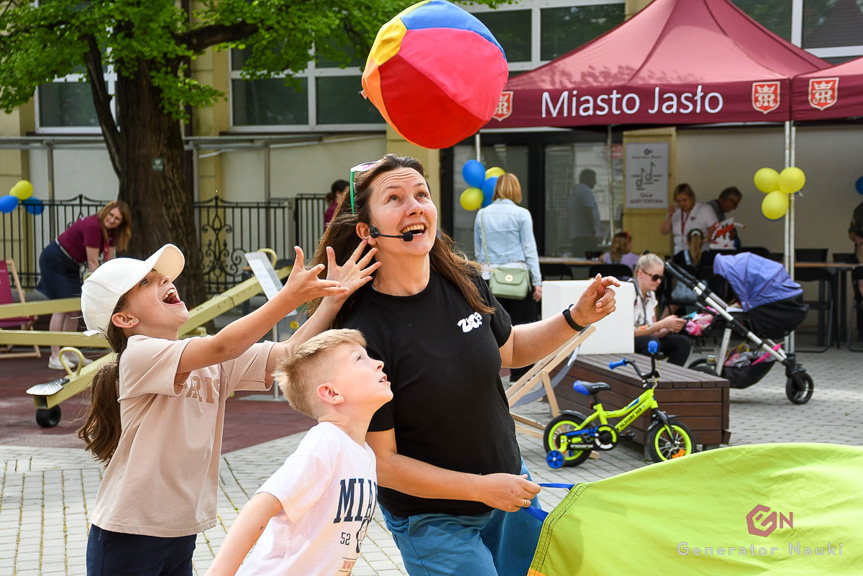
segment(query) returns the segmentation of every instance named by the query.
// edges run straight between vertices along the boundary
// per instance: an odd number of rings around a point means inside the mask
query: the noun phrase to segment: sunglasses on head
[[[354,183],[356,174],[364,172],[370,169],[376,165],[378,161],[372,161],[359,164],[350,169],[350,195],[351,213],[355,215],[355,188]]]

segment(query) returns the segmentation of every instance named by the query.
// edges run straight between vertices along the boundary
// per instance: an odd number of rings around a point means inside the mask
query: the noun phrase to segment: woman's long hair
[[[691,264],[694,269],[700,266],[702,255],[703,254],[702,250],[704,242],[704,235],[700,229],[692,229],[687,236],[687,241]]]
[[[355,213],[352,213],[350,198],[343,198],[335,214],[318,245],[313,264],[327,264],[326,246],[333,247],[337,263],[342,264],[350,257],[360,240],[356,232],[356,225],[361,222],[371,225],[371,210],[368,203],[373,191],[372,182],[381,174],[402,168],[410,168],[424,176],[424,169],[421,163],[413,158],[387,154],[370,169],[356,175],[354,182],[354,199]],[[479,266],[464,255],[454,251],[452,239],[439,229],[427,232],[437,234],[430,255],[430,265],[432,270],[457,286],[472,308],[481,313],[491,314],[495,311],[481,296],[475,282],[480,272]],[[341,327],[346,313],[351,309],[356,297],[355,292],[343,305],[334,322],[334,327]],[[311,302],[308,307],[310,314],[321,304],[319,299]],[[326,275],[326,268],[321,274]]]
[[[87,449],[98,459],[107,465],[119,444],[121,429],[121,416],[119,404],[119,359],[127,345],[128,339],[125,333],[110,322],[107,333],[109,343],[117,356],[114,360],[101,366],[94,378],[91,389],[91,404],[84,424],[77,432],[78,437],[84,441]],[[124,298],[120,298],[115,313],[124,307]]]
[[[118,208],[122,214],[123,220],[117,229],[117,243],[116,247],[117,251],[125,251],[131,237],[131,229],[132,225],[131,218],[131,211],[127,203],[123,201],[111,201],[99,212],[99,221],[102,226],[103,241],[107,244],[109,240],[109,231],[105,228],[103,223],[106,216],[113,208]]]

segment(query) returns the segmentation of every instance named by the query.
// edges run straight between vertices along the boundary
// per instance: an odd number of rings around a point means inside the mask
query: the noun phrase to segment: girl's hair
[[[703,232],[699,229],[691,229],[687,236],[688,249],[691,261],[691,265],[694,267],[700,266],[702,254],[702,248],[705,240]]]
[[[119,372],[119,359],[127,345],[128,339],[123,330],[109,323],[107,333],[108,341],[117,356],[114,360],[101,366],[94,378],[91,390],[91,404],[84,424],[78,431],[77,436],[84,441],[87,449],[98,459],[106,464],[110,461],[118,445],[121,432],[121,414],[118,400]],[[121,297],[113,313],[121,311],[125,305],[125,298]]]
[[[653,253],[647,253],[640,256],[634,267],[633,273],[634,274],[640,270],[644,271],[648,268],[653,266],[660,265],[664,267],[664,262],[659,256]]]
[[[623,255],[627,253],[627,248],[628,240],[626,232],[619,232],[614,235],[610,248],[610,260],[615,263],[620,263]]]
[[[99,212],[99,221],[102,226],[102,233],[104,241],[107,243],[109,239],[109,231],[104,227],[103,223],[106,216],[113,208],[118,208],[123,218],[122,222],[117,229],[117,251],[125,251],[128,245],[131,235],[131,212],[127,203],[123,201],[111,201]]]
[[[326,202],[331,203],[336,199],[339,192],[346,191],[350,185],[348,181],[342,179],[338,179],[332,183],[330,192],[326,196]]]
[[[284,359],[274,373],[275,381],[293,409],[313,418],[318,418],[320,410],[315,397],[316,387],[330,379],[334,371],[339,371],[341,367],[333,365],[328,353],[343,344],[356,344],[365,348],[366,341],[361,332],[353,329],[326,330],[297,347],[295,351]]]
[[[495,186],[493,200],[501,199],[508,199],[518,205],[522,199],[522,190],[517,176],[511,173],[505,173],[499,176]]]
[[[346,262],[355,249],[359,240],[356,230],[357,223],[371,224],[371,209],[368,202],[373,192],[372,182],[382,174],[402,168],[412,169],[424,176],[424,169],[421,163],[413,158],[387,154],[370,169],[356,175],[354,182],[354,196],[355,214],[351,209],[351,201],[345,197],[337,208],[332,220],[320,240],[315,255],[313,265],[322,264],[327,267],[326,247],[332,247],[335,252],[336,262],[340,264]],[[439,229],[427,232],[436,234],[435,241],[430,253],[431,269],[456,286],[474,310],[491,315],[495,309],[484,301],[475,282],[480,273],[480,267],[462,254],[454,251],[452,239]],[[334,321],[333,326],[341,327],[345,316],[357,299],[354,292],[341,308]],[[308,306],[309,314],[318,308],[321,299],[315,299]],[[326,268],[321,274],[326,275]]]
[[[688,183],[681,183],[676,186],[674,193],[675,200],[677,196],[682,194],[687,196],[694,202],[696,201],[696,197],[694,192],[691,187]]]

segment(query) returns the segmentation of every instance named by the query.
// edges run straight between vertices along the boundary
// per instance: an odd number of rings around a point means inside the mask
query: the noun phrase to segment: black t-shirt
[[[446,469],[477,474],[502,473],[519,474],[521,467],[521,457],[515,434],[515,429],[499,374],[501,366],[499,349],[509,337],[512,329],[510,318],[493,297],[484,281],[477,277],[476,283],[483,298],[497,308],[493,315],[481,314],[472,309],[457,287],[432,271],[428,286],[417,295],[398,297],[379,293],[369,284],[359,290],[356,301],[345,317],[344,327],[359,329],[367,340],[369,355],[384,362],[384,370],[391,382],[394,398],[374,415],[369,431],[383,431],[394,429],[398,453]],[[419,498],[380,486],[379,500],[385,509],[395,516],[402,517],[425,513],[444,513],[458,515],[478,515],[492,509],[479,502]]]

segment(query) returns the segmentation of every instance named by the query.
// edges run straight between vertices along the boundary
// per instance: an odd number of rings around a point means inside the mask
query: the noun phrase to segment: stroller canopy
[[[800,296],[803,291],[799,284],[794,282],[780,263],[746,252],[734,255],[727,255],[717,254],[714,261],[714,272],[726,278],[741,301],[742,308],[747,312],[754,308],[762,305]]]

